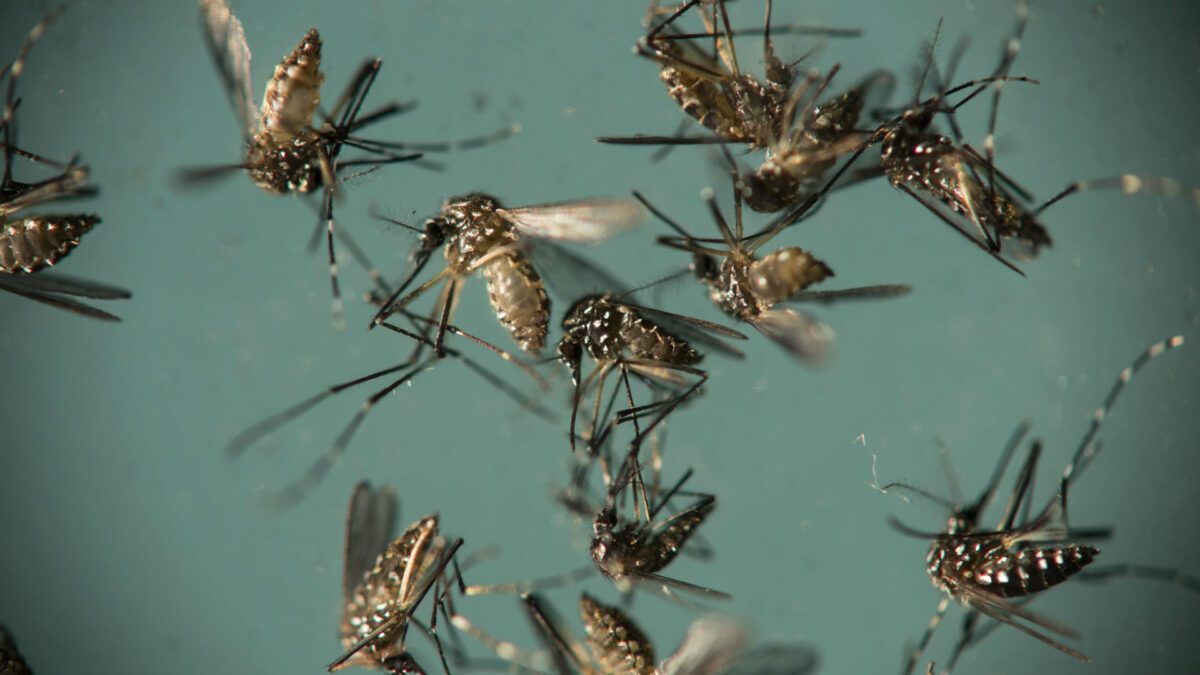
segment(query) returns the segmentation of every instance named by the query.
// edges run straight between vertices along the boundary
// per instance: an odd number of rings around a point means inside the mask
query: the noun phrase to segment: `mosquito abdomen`
[[[656,662],[652,644],[638,626],[623,612],[617,608],[603,605],[585,593],[580,600],[580,609],[589,647],[595,660],[602,666],[601,671],[607,675],[651,675],[655,670]]]
[[[9,273],[30,273],[44,267],[52,266],[79,244],[80,237],[101,221],[97,215],[31,216],[6,225],[0,235],[0,270]]]
[[[276,67],[274,75],[267,85],[261,110],[261,124],[257,137],[269,136],[271,145],[279,145],[287,142],[310,126],[315,112],[320,102],[320,90],[324,77],[320,69],[321,43],[317,29],[312,27],[287,58]]]
[[[974,574],[976,583],[1004,597],[1020,597],[1041,591],[1065,581],[1091,563],[1099,552],[1097,548],[1087,545],[1069,545],[1037,549],[1024,549],[984,564]]]
[[[761,303],[771,305],[781,302],[799,293],[809,286],[834,276],[832,269],[825,263],[798,247],[788,247],[772,253],[753,262],[750,267],[750,280],[752,292]]]
[[[482,273],[486,281],[489,298],[500,322],[509,332],[512,338],[527,353],[536,354],[543,348],[548,330],[550,303],[542,280],[525,256],[515,253],[500,256],[483,267]]]

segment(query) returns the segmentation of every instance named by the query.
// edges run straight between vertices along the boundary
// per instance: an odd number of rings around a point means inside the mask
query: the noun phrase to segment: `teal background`
[[[298,508],[277,516],[259,510],[255,494],[295,478],[329,444],[369,392],[356,390],[324,403],[234,464],[221,451],[237,431],[328,386],[393,364],[410,345],[365,327],[370,310],[352,300],[345,331],[331,330],[327,265],[304,249],[315,220],[313,201],[268,196],[239,174],[207,189],[183,190],[172,179],[180,167],[239,161],[239,130],[201,39],[195,2],[72,3],[36,47],[20,85],[21,145],[54,158],[81,153],[102,193],[68,208],[96,211],[104,220],[60,270],[130,288],[134,299],[105,305],[125,322],[106,326],[1,293],[0,614],[36,672],[320,672],[336,656],[343,518],[350,489],[361,478],[397,486],[405,524],[435,509],[470,549],[499,543],[502,556],[472,570],[470,582],[504,581],[552,574],[585,564],[588,523],[573,523],[548,498],[566,474],[566,378],[560,372],[546,403],[561,413],[554,425],[522,412],[457,363],[447,362],[380,403],[324,484]],[[1187,202],[1095,191],[1066,201],[1045,215],[1056,243],[1019,278],[968,245],[908,197],[876,181],[840,191],[816,216],[773,242],[810,248],[838,272],[832,287],[902,282],[916,289],[908,299],[811,309],[838,331],[836,358],[821,370],[801,367],[756,333],[743,363],[710,356],[711,385],[702,400],[671,418],[667,476],[694,467],[693,489],[717,493],[720,505],[701,533],[718,554],[710,563],[680,558],[669,574],[733,594],[721,608],[752,622],[758,639],[798,640],[820,651],[820,673],[893,672],[940,600],[923,570],[926,544],[887,527],[889,514],[925,531],[941,527],[939,507],[876,492],[872,481],[904,480],[947,494],[933,439],[943,437],[968,495],[985,482],[1010,431],[1025,417],[1047,444],[1036,499],[1041,505],[1119,370],[1151,343],[1181,332],[1192,342],[1154,362],[1131,384],[1102,433],[1104,451],[1072,494],[1072,522],[1117,527],[1099,562],[1173,566],[1199,576],[1197,535],[1200,217]],[[368,215],[372,207],[417,223],[449,196],[479,189],[518,205],[640,190],[661,209],[706,234],[713,225],[697,193],[710,184],[728,209],[728,187],[703,150],[684,148],[652,165],[646,150],[596,145],[594,136],[672,132],[680,118],[649,61],[631,56],[645,3],[395,1],[235,3],[254,56],[254,96],[309,26],[320,27],[329,102],[368,55],[385,60],[371,102],[418,99],[419,109],[373,128],[372,136],[418,141],[468,137],[519,121],[522,134],[490,148],[441,156],[443,173],[396,165],[348,186],[338,217],[385,270],[399,271],[415,238]],[[1194,4],[1035,2],[1015,70],[1042,83],[1005,89],[997,134],[1000,166],[1042,198],[1075,180],[1134,171],[1200,185],[1200,146],[1195,139],[1200,12]],[[1066,584],[1032,605],[1083,633],[1072,645],[1096,661],[1086,666],[1005,627],[964,656],[959,673],[1200,671],[1200,597],[1165,584],[1120,578],[1104,585]],[[898,75],[894,105],[912,96],[911,67],[943,15],[943,58],[959,36],[971,36],[959,78],[989,74],[1015,20],[1012,2],[777,2],[777,22],[861,27],[865,38],[829,41],[813,63],[841,63],[843,85],[880,66]],[[587,253],[635,285],[682,267],[686,257],[650,244],[666,227],[650,222]],[[682,636],[691,614],[656,597],[638,596],[632,611],[666,657]],[[511,597],[458,603],[481,626],[521,644],[533,644]],[[0,61],[13,59],[26,33],[53,5],[0,0]],[[508,348],[478,280],[469,283],[455,322]],[[694,281],[664,288],[658,300],[674,311],[722,321]],[[962,613],[954,608],[926,656],[944,661]],[[962,115],[968,138],[981,141],[988,107],[980,103]],[[365,276],[346,263],[342,279],[351,300],[367,289]],[[573,589],[549,594],[576,630]],[[737,25],[758,25],[761,3],[738,2]],[[777,49],[794,58],[814,42],[782,35]],[[758,68],[758,42],[739,42],[744,68]],[[608,602],[617,594],[598,576],[582,586]],[[414,639],[421,662],[437,669],[430,645]],[[506,376],[520,373],[481,352],[472,352]]]

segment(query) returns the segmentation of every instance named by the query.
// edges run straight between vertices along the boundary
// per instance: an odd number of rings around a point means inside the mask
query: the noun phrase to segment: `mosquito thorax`
[[[286,194],[290,192],[308,193],[320,188],[323,183],[320,167],[317,136],[303,135],[294,137],[284,145],[266,145],[258,143],[256,138],[248,149],[246,157],[247,171],[256,185],[262,189],[273,194]]]

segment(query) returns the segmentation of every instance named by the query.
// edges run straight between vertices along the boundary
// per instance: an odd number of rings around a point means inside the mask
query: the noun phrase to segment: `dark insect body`
[[[340,633],[345,652],[328,667],[330,672],[355,665],[403,673],[423,672],[407,651],[405,638],[415,610],[432,588],[435,598],[430,630],[436,642],[435,624],[439,592],[436,588],[446,582],[446,568],[463,542],[459,539],[451,543],[439,534],[437,514],[426,516],[412,525],[398,538],[388,543],[395,510],[395,499],[390,487],[374,491],[364,481],[354,489],[348,510],[343,577],[343,610]],[[445,657],[438,640],[439,654],[445,667]]]
[[[696,367],[703,357],[686,339],[677,335],[680,330],[696,330],[696,336],[729,353],[738,354],[731,346],[697,331],[702,330],[737,339],[746,339],[741,333],[712,323],[625,303],[608,294],[581,298],[568,310],[563,320],[564,335],[558,345],[559,358],[570,370],[575,389],[569,433],[573,451],[576,437],[575,429],[579,406],[585,392],[594,384],[597,390],[588,435],[589,443],[597,444],[599,425],[606,421],[599,418],[604,385],[609,373],[619,371],[631,407],[617,414],[617,421],[633,421],[637,429],[637,418],[652,413],[658,413],[647,429],[640,429],[634,441],[636,445],[682,402],[699,390],[708,377],[706,372]],[[634,406],[628,378],[631,373],[652,386],[664,384],[674,390],[667,399],[643,406]],[[581,378],[582,357],[585,352],[598,364],[586,378]],[[659,322],[672,322],[670,330]],[[696,380],[688,387],[688,380],[693,376]]]
[[[691,138],[676,136],[601,137],[598,142],[640,145],[671,145],[701,143],[741,143],[753,148],[765,148],[781,137],[785,109],[792,97],[795,64],[785,64],[775,55],[770,36],[771,1],[767,2],[763,32],[766,80],[762,81],[740,70],[733,41],[736,31],[731,29],[723,2],[712,3],[712,9],[708,9],[706,0],[689,0],[673,10],[662,21],[655,23],[638,44],[637,52],[659,64],[661,78],[670,96],[686,114],[715,135],[711,137]],[[704,24],[704,32],[690,34],[679,31],[674,23],[689,11],[698,12]],[[861,31],[794,26],[775,30],[856,37]],[[707,53],[694,44],[697,39],[714,40],[714,54]],[[650,14],[651,24],[660,11],[652,7]]]
[[[901,483],[892,483],[881,489],[902,488],[951,507],[951,515],[943,531],[935,536],[925,563],[933,585],[946,593],[920,642],[905,663],[904,674],[912,672],[953,598],[960,601],[969,611],[964,631],[950,659],[952,669],[962,652],[975,639],[974,629],[979,613],[1020,630],[1073,657],[1088,662],[1086,656],[1058,642],[1026,623],[1062,636],[1079,637],[1072,629],[1013,602],[1039,593],[1080,574],[1100,553],[1096,546],[1068,541],[1072,538],[1109,536],[1110,529],[1070,530],[1067,520],[1067,489],[1097,453],[1096,434],[1121,391],[1136,372],[1157,355],[1184,343],[1180,335],[1151,346],[1124,370],[1093,417],[1092,423],[1063,473],[1057,493],[1040,513],[1030,518],[1033,481],[1042,449],[1040,440],[1033,443],[1016,482],[1000,524],[993,531],[980,528],[981,516],[995,495],[1015,451],[1030,428],[1027,422],[1020,425],[1006,446],[991,479],[975,502],[956,505],[920,489]],[[925,536],[893,520],[893,525],[902,532]]]
[[[840,157],[855,152],[866,140],[866,136],[858,131],[860,119],[890,95],[895,79],[889,72],[880,71],[867,77],[850,89],[824,102],[819,102],[837,70],[836,66],[819,84],[815,73],[810,73],[791,95],[781,113],[780,134],[766,145],[767,157],[757,170],[744,174],[742,180],[746,204],[755,211],[773,213],[798,205],[816,192]]]
[[[8,83],[3,116],[0,120],[0,146],[4,153],[4,172],[0,184],[0,289],[81,315],[104,320],[119,321],[118,317],[75,300],[69,296],[99,299],[122,299],[131,297],[128,291],[95,282],[37,273],[53,266],[79,245],[81,238],[101,221],[95,214],[35,214],[13,217],[18,213],[49,201],[87,195],[96,190],[88,184],[88,167],[77,165],[75,158],[65,164],[19,149],[16,137],[16,111],[19,101],[16,97],[16,85],[34,44],[58,14],[56,10],[38,23],[30,32],[16,60],[0,71],[0,83],[7,77]],[[20,182],[14,177],[13,164],[17,157],[52,168],[57,173],[48,178],[31,183]]]
[[[916,104],[878,128],[868,144],[881,143],[881,167],[893,186],[909,194],[951,227],[1014,271],[1020,272],[1004,255],[1023,261],[1035,260],[1041,248],[1052,245],[1051,235],[1039,219],[1044,210],[1068,195],[1094,189],[1117,189],[1125,194],[1154,193],[1171,199],[1185,196],[1200,208],[1200,189],[1182,187],[1175,179],[1128,174],[1074,183],[1037,207],[1031,205],[1032,195],[994,166],[995,127],[1001,92],[1009,81],[1037,82],[1026,77],[1013,77],[1008,74],[1018,54],[1029,11],[1027,0],[1017,2],[1017,23],[1013,34],[1004,44],[999,65],[990,77],[962,83]],[[990,87],[994,93],[982,154],[965,141],[954,115],[957,109]],[[933,131],[932,122],[939,112],[949,119],[954,138]],[[927,74],[932,70],[938,85],[932,46],[928,52]],[[949,95],[971,90],[962,100],[949,104]]]
[[[594,243],[637,224],[643,215],[635,203],[621,199],[593,199],[508,209],[490,195],[475,193],[446,200],[441,215],[426,222],[414,258],[414,269],[385,302],[371,324],[378,325],[393,312],[402,308],[443,280],[446,284],[431,316],[440,317],[434,342],[435,350],[440,353],[449,320],[462,285],[471,274],[478,271],[486,280],[489,298],[500,322],[525,353],[536,354],[543,348],[548,330],[550,305],[543,281],[527,254],[527,238]],[[443,248],[447,267],[401,298],[409,286],[438,248]]]
[[[251,91],[250,54],[241,23],[224,0],[202,0],[201,23],[207,45],[217,65],[242,128],[245,152],[242,164],[187,171],[184,179],[195,180],[220,176],[232,169],[245,169],[257,186],[272,194],[309,193],[324,188],[320,221],[309,246],[314,247],[324,229],[328,248],[335,323],[342,322],[342,306],[333,241],[335,237],[348,238],[344,232],[335,232],[333,213],[335,191],[342,169],[368,165],[367,173],[380,165],[420,159],[423,151],[442,151],[483,146],[515,134],[520,128],[513,126],[489,135],[452,142],[405,143],[361,138],[355,133],[369,125],[408,110],[413,104],[390,103],[364,114],[361,109],[383,63],[377,59],[364,62],[325,121],[315,127],[324,75],[321,71],[321,40],[314,27],[277,67],[266,88],[261,110],[255,110]],[[368,154],[340,162],[339,154],[346,145]]]
[[[535,593],[525,593],[521,595],[522,608],[545,651],[535,651],[522,648],[484,632],[463,616],[457,615],[450,617],[455,627],[467,633],[505,660],[535,671],[585,675],[653,675],[655,668],[653,645],[638,625],[622,610],[599,602],[586,593],[581,594],[579,606],[587,647],[575,638],[562,619],[544,597]]]
[[[780,303],[804,300],[834,301],[838,299],[894,296],[908,293],[911,289],[904,285],[873,286],[815,293],[806,291],[809,287],[835,275],[826,263],[799,247],[787,247],[761,257],[756,252],[777,234],[803,216],[808,209],[807,204],[779,218],[760,233],[744,237],[742,203],[742,191],[735,172],[733,176],[734,228],[730,227],[711,195],[706,198],[721,236],[721,240],[700,240],[693,237],[677,223],[656,209],[639,193],[633,193],[657,217],[682,236],[678,237],[658,237],[661,244],[693,253],[692,269],[696,277],[708,286],[710,298],[726,314],[751,325],[796,357],[816,363],[826,358],[833,335],[833,330],[807,313],[776,307]],[[711,245],[718,242],[723,243],[723,247]]]
[[[15,640],[11,634],[4,625],[0,623],[0,675],[32,675],[32,671],[24,660],[17,648]]]

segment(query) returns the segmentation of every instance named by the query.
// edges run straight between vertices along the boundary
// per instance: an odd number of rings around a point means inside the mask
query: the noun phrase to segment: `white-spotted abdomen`
[[[482,273],[486,281],[489,298],[500,322],[509,331],[512,338],[527,353],[536,354],[543,348],[548,330],[550,305],[543,281],[523,255],[511,253],[496,258],[482,267]]]
[[[0,235],[0,270],[9,273],[30,273],[44,267],[52,266],[78,244],[80,237],[101,221],[99,217],[91,214],[63,216],[32,216],[6,223]]]

